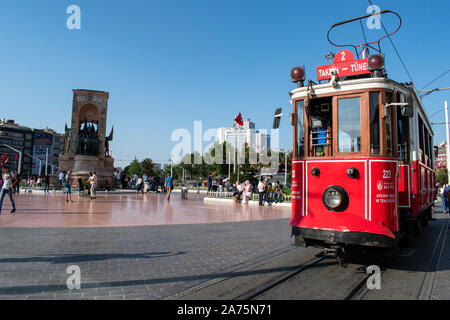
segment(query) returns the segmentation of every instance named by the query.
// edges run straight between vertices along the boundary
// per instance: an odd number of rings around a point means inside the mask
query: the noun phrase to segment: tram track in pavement
[[[346,268],[341,267],[335,258],[330,258],[318,250],[311,252],[309,256],[304,256],[300,260],[299,256],[303,251],[298,248],[276,256],[252,266],[248,266],[230,273],[224,273],[220,279],[207,282],[165,299],[173,300],[177,299],[192,300],[218,299],[223,300],[250,300],[269,299],[273,300],[284,299],[333,299],[338,300],[353,299],[358,296],[365,287],[369,275],[366,271],[366,267],[358,264],[351,264]]]
[[[335,259],[324,256],[313,261],[297,270],[274,279],[270,282],[256,288],[244,295],[237,297],[238,300],[282,300],[286,299],[313,300],[346,300],[359,299],[367,289],[366,283],[371,274],[366,274],[366,266],[354,264],[351,264],[346,268],[341,267]]]
[[[283,253],[273,255],[268,259],[262,259],[256,264],[230,272],[223,272],[221,280],[208,284],[192,295],[180,296],[178,298],[189,300],[205,299],[238,300],[323,300],[331,299],[336,300],[358,300],[387,298],[400,299],[407,297],[413,299],[433,299],[433,292],[439,281],[438,274],[445,255],[445,245],[450,224],[448,216],[445,221],[434,229],[434,239],[428,231],[425,237],[418,238],[415,249],[398,251],[397,253],[408,253],[393,256],[379,263],[382,283],[382,290],[370,290],[367,285],[369,277],[373,274],[366,273],[368,265],[354,263],[343,269],[335,259],[326,257],[317,249],[306,254],[305,248],[288,249]],[[429,251],[425,269],[421,269],[422,263],[420,257]],[[415,289],[415,293],[408,295],[403,294],[402,288]],[[414,274],[420,275],[423,271],[427,272],[422,279],[414,282]]]
[[[351,271],[341,268],[337,264],[320,267],[320,262],[325,259],[318,261],[314,261],[303,267],[296,272],[292,272],[273,280],[259,288],[255,288],[251,293],[238,297],[238,299],[320,299],[349,300],[356,300],[371,299],[372,290],[369,289],[367,283],[372,274],[367,272],[367,265],[361,265],[355,273],[354,267],[358,265],[350,265]],[[446,220],[439,228],[439,234],[433,247],[431,247],[433,251],[429,259],[427,271],[421,282],[419,290],[416,299],[421,300],[428,300],[435,299],[433,293],[437,284],[441,261],[444,255],[445,246],[448,241],[450,225],[450,217],[446,216]],[[382,279],[389,274],[392,279],[392,272],[396,273],[398,266],[394,266],[394,262],[402,259],[406,259],[415,253],[415,249],[404,249],[398,252],[409,252],[406,254],[388,258],[380,264],[380,278]],[[348,282],[354,284],[345,290],[339,287],[339,281],[335,281],[335,277],[336,273],[347,274]],[[326,276],[321,278],[321,281],[316,281],[304,275],[310,268],[318,271],[321,267],[322,271]],[[297,287],[304,287],[307,294],[298,295],[292,289],[293,285],[289,286],[285,284],[289,282],[296,282]],[[316,295],[317,291],[323,291],[330,294]],[[306,289],[316,286],[316,293],[312,290]],[[335,288],[336,292],[330,290],[331,286]],[[418,238],[418,241],[424,241],[424,238]],[[278,288],[278,292],[272,292]]]
[[[327,258],[323,253],[321,256],[317,258],[306,264],[300,265],[299,264],[298,269],[287,272],[276,278],[269,281],[269,282],[265,283],[260,286],[255,288],[248,292],[235,298],[234,300],[250,300],[255,298],[275,287],[292,278],[307,269],[313,266]]]
[[[417,297],[418,300],[431,300],[433,297],[433,292],[436,284],[437,274],[439,270],[440,263],[445,246],[446,242],[447,235],[450,224],[450,218],[446,216],[446,221],[442,225],[440,229],[439,235],[435,245],[433,251],[428,267],[428,271],[424,277],[421,283],[419,291]]]

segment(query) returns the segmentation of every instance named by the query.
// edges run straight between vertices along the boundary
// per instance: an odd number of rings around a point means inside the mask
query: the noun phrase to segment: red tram
[[[304,67],[293,68],[291,72],[292,81],[297,83],[298,87],[290,92],[293,109],[291,116],[294,129],[294,155],[292,171],[292,218],[290,222],[296,245],[321,247],[344,251],[350,247],[394,247],[401,238],[410,239],[430,220],[435,196],[435,173],[433,167],[433,132],[419,97],[415,91],[412,83],[399,83],[388,78],[384,66],[384,56],[381,52],[379,41],[355,46],[356,58],[350,50],[343,50],[334,55],[334,63],[317,68],[318,85],[310,81],[304,86],[305,74]],[[367,18],[370,14],[333,25],[330,30],[342,24]],[[278,109],[275,114],[274,127],[278,127],[282,109]],[[368,48],[378,52],[369,56]],[[380,14],[390,13],[399,16],[388,9]]]

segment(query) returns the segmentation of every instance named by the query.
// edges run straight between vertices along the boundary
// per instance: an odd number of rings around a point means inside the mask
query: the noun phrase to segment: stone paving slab
[[[182,224],[197,224],[280,219],[291,217],[291,209],[283,207],[264,207],[227,203],[203,203],[204,195],[190,194],[188,200],[182,200],[180,194],[173,194],[171,200],[167,201],[164,194],[98,194],[96,199],[91,199],[72,194],[73,202],[66,202],[64,196],[60,194],[39,195],[22,193],[14,196],[17,212],[13,215],[9,213],[11,208],[8,199],[5,199],[0,217],[0,227],[110,227]]]
[[[0,228],[0,299],[161,299],[198,284],[222,276],[231,270],[271,254],[284,250],[290,246],[290,230],[287,219],[230,223],[191,225],[146,226],[109,228]],[[69,265],[79,265],[81,272],[81,290],[67,290],[66,281],[69,276],[66,272]]]

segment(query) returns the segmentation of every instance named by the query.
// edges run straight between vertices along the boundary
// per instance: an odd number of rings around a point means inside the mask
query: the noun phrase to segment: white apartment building
[[[217,129],[217,136],[216,140],[221,144],[226,142],[236,148],[236,144],[238,150],[241,150],[245,144],[250,145],[248,146],[256,152],[264,152],[270,149],[270,135],[265,132],[261,132],[255,129],[255,123],[250,121],[250,119],[246,119],[242,127],[236,125],[233,127],[222,127]]]

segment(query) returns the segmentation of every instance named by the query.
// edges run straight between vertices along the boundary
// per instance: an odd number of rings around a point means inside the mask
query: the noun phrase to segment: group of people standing
[[[162,193],[167,193],[167,200],[170,200],[171,193],[174,187],[174,182],[172,177],[168,173],[165,178],[161,178],[158,176],[148,176],[146,173],[141,176],[136,175],[138,174],[134,174],[131,179],[128,188],[134,189],[138,193],[142,192],[144,194],[151,192],[157,193],[161,192]],[[123,177],[127,174],[119,173]],[[123,183],[121,188],[124,188]]]
[[[240,202],[242,197],[242,204],[248,204],[249,200],[253,194],[254,190],[257,189],[259,196],[259,205],[263,207],[266,201],[269,205],[273,203],[271,202],[279,203],[283,201],[284,194],[282,190],[283,188],[279,181],[273,182],[273,176],[268,176],[267,178],[261,177],[255,189],[253,185],[249,180],[246,181],[242,184],[237,181],[232,188],[233,192],[233,196],[236,202]]]
[[[92,199],[96,199],[96,189],[98,185],[98,179],[95,171],[91,172],[89,172],[89,176],[87,180],[87,181],[89,185],[89,189],[85,188],[83,179],[80,176],[78,179],[78,188],[79,196],[88,196]]]
[[[258,184],[259,201],[259,205],[263,206],[266,201],[269,205],[273,202],[278,203],[282,202],[284,195],[282,190],[283,188],[279,181],[273,182],[273,176],[269,176],[267,179],[261,178]]]

